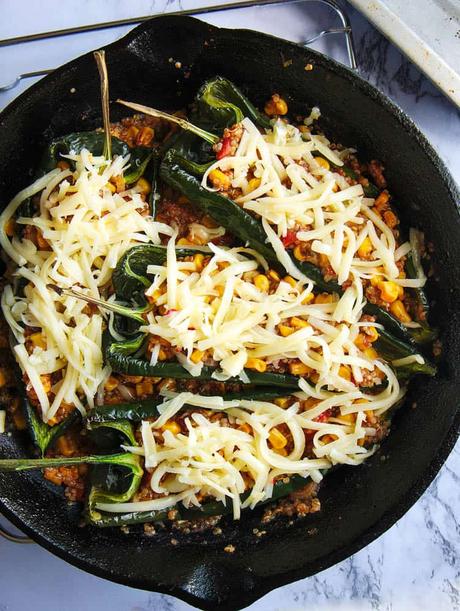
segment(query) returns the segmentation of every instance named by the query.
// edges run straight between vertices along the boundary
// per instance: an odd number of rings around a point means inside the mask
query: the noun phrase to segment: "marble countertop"
[[[460,512],[460,446],[458,443],[435,481],[410,511],[384,535],[354,556],[315,576],[275,590],[250,607],[251,611],[273,610],[358,611],[420,611],[436,609],[444,611],[460,609],[460,527],[457,517]],[[37,611],[82,611],[109,608],[113,611],[182,611],[192,607],[169,596],[141,591],[104,581],[72,567],[36,545],[17,545],[0,539],[0,611],[19,611],[33,607]],[[360,73],[402,107],[428,137],[446,163],[456,180],[460,183],[460,124],[459,111],[407,60],[358,13],[344,2],[352,23],[355,36]],[[204,5],[207,1],[153,0],[66,0],[28,0],[27,4],[11,0],[0,2],[0,38],[81,24]],[[299,42],[309,38],[334,20],[333,12],[325,6],[309,3],[217,13],[205,19],[215,24],[229,27],[248,26]],[[121,36],[128,28],[119,28],[109,31],[0,49],[0,84],[10,81],[20,72],[49,68]],[[341,36],[334,36],[313,45],[318,50],[346,62],[345,46]],[[30,79],[8,93],[0,93],[0,108],[31,84]]]

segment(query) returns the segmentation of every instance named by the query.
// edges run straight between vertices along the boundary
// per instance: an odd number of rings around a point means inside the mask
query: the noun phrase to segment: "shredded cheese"
[[[211,190],[208,181],[211,172],[216,169],[232,173],[232,188],[241,188],[242,194],[234,199],[245,209],[261,217],[267,237],[281,263],[292,276],[301,279],[282,243],[289,231],[295,231],[298,242],[310,244],[312,251],[324,255],[341,285],[349,279],[367,279],[375,275],[396,281],[400,286],[415,287],[423,286],[425,279],[422,273],[416,280],[401,280],[396,262],[414,248],[407,242],[398,247],[391,229],[373,209],[374,199],[365,197],[361,184],[351,185],[332,167],[318,163],[313,153],[320,153],[323,158],[337,167],[343,166],[343,160],[350,151],[334,151],[326,137],[308,132],[302,133],[296,127],[278,119],[271,130],[261,133],[249,118],[245,118],[241,124],[244,130],[239,146],[234,156],[226,156],[212,164],[203,176],[202,185]],[[369,250],[364,258],[358,253],[365,239]],[[258,182],[253,189],[247,175],[250,169]]]
[[[319,379],[320,383],[332,389],[346,391],[355,385],[340,375],[342,365],[351,367],[355,380],[361,383],[365,373],[381,374],[356,346],[355,341],[360,331],[362,312],[365,302],[361,285],[357,280],[346,290],[341,298],[331,297],[330,303],[316,304],[312,299],[312,283],[299,280],[293,285],[282,280],[272,292],[257,288],[252,279],[259,271],[258,262],[242,253],[240,249],[223,249],[211,244],[212,254],[203,269],[197,272],[193,263],[176,260],[173,236],[168,245],[167,261],[164,266],[149,266],[148,271],[155,275],[152,284],[145,293],[149,297],[155,296],[155,307],[147,316],[147,323],[142,330],[171,344],[180,363],[194,376],[200,375],[205,360],[221,367],[214,377],[220,380],[242,376],[249,359],[263,359],[267,365],[276,364],[280,361],[298,359]],[[206,352],[206,358],[194,363],[191,358],[194,351]],[[293,318],[301,321],[299,327],[290,327]],[[288,328],[289,334],[283,335],[279,330]],[[152,352],[152,359],[157,358],[157,352]]]
[[[54,418],[62,402],[73,404],[84,413],[87,406],[92,407],[97,390],[105,376],[101,347],[102,333],[106,323],[101,313],[92,313],[83,302],[72,297],[59,296],[48,288],[49,283],[65,288],[78,285],[79,290],[99,299],[120,257],[133,245],[146,242],[160,243],[160,233],[172,235],[171,227],[155,222],[145,212],[145,204],[136,188],[113,194],[108,185],[112,177],[121,176],[129,164],[129,157],[115,157],[109,165],[103,157],[93,157],[89,151],[83,150],[81,154],[67,156],[75,163],[76,171],[56,169],[35,182],[12,200],[0,217],[0,243],[3,249],[18,266],[15,274],[26,281],[23,297],[13,295],[12,287],[6,287],[1,302],[3,313],[18,342],[14,352],[19,364],[38,397],[44,421]],[[5,225],[25,199],[40,192],[39,215],[32,217],[18,217],[16,222],[27,230],[23,238],[15,237],[10,241],[5,232]],[[26,343],[25,326],[39,327],[42,338],[38,345]],[[62,379],[48,392],[45,387],[50,374],[62,369]],[[38,231],[47,243],[44,248],[37,247],[35,242],[28,238],[28,231]]]
[[[302,407],[302,400],[310,398],[309,387],[303,382],[304,391],[297,393],[299,400],[288,408],[283,408],[269,402],[243,400],[225,401],[220,397],[205,397],[188,393],[166,393],[167,397],[160,409],[161,417],[154,422],[143,421],[141,425],[142,447],[125,446],[125,450],[145,457],[145,466],[151,471],[151,489],[161,496],[151,501],[136,501],[120,504],[98,504],[97,508],[115,513],[120,512],[171,508],[180,501],[187,507],[201,505],[203,498],[211,497],[224,503],[231,502],[234,518],[239,519],[242,509],[255,506],[271,497],[275,479],[297,474],[320,482],[325,471],[337,464],[359,465],[376,450],[371,440],[377,431],[366,425],[364,409],[382,412],[392,406],[400,391],[396,379],[392,376],[387,387],[376,396],[356,390],[351,393],[332,393],[322,389],[313,407]],[[221,418],[210,418],[190,408],[184,419],[186,430],[175,434],[164,425],[185,406],[191,406],[206,407],[218,412],[225,408]],[[281,425],[287,427],[291,440],[289,452],[281,453],[273,448],[270,441],[271,432]],[[306,438],[305,431],[309,431],[313,445],[313,456],[306,456]],[[339,415],[324,420],[317,417],[335,407]],[[246,499],[241,497],[247,490],[247,477],[253,481]],[[342,417],[350,413],[356,413],[354,421]],[[370,440],[364,447],[363,442],[366,437]],[[241,474],[246,473],[246,481]]]

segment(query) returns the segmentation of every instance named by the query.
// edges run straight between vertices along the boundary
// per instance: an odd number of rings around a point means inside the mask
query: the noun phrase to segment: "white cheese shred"
[[[85,149],[81,154],[67,156],[75,165],[75,170],[53,170],[16,195],[0,216],[0,243],[4,251],[17,265],[16,275],[26,281],[23,298],[16,297],[9,285],[4,289],[1,301],[2,312],[18,343],[14,350],[16,358],[38,398],[44,422],[55,416],[62,403],[73,404],[84,413],[87,406],[92,407],[97,393],[106,378],[101,347],[102,333],[106,323],[102,314],[91,312],[85,303],[72,297],[57,294],[47,288],[50,283],[67,289],[76,285],[80,291],[99,299],[121,255],[138,243],[160,243],[160,233],[172,235],[172,229],[155,221],[145,213],[146,204],[135,187],[115,194],[109,180],[116,176],[121,176],[129,164],[129,157],[114,157],[109,165],[103,157],[95,157]],[[6,229],[22,202],[40,192],[39,215],[15,218],[17,224],[33,232],[39,232],[48,245],[42,249],[25,236],[8,238]],[[62,381],[53,388],[50,395],[50,374],[62,369]],[[26,325],[40,329],[27,345],[24,331]]]

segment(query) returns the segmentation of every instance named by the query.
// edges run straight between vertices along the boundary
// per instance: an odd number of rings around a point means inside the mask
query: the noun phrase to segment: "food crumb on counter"
[[[230,553],[234,553],[236,548],[233,545],[229,544],[224,549],[225,552]]]

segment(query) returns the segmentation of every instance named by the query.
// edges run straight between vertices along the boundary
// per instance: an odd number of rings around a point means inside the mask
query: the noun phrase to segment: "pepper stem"
[[[37,459],[24,458],[14,459],[0,459],[0,472],[29,470],[72,465],[87,464],[117,464],[128,465],[132,462],[130,454],[124,453],[118,454],[80,456],[74,457],[57,457]]]
[[[132,319],[142,324],[146,323],[143,315],[153,308],[150,304],[142,308],[131,308],[92,297],[74,290],[75,289],[62,288],[53,284],[48,284],[47,288],[54,291],[59,295],[64,295],[80,299],[90,304],[95,305],[101,308],[115,313],[127,318]]]
[[[219,136],[210,133],[198,127],[184,119],[147,106],[118,99],[117,102],[134,110],[157,118],[161,118],[167,120],[176,124],[186,131],[190,131],[211,144],[215,144],[220,140]]]
[[[104,50],[99,50],[94,52],[94,57],[96,61],[100,78],[102,111],[105,137],[104,144],[103,155],[109,162],[112,158],[110,125],[109,104],[109,82]]]

